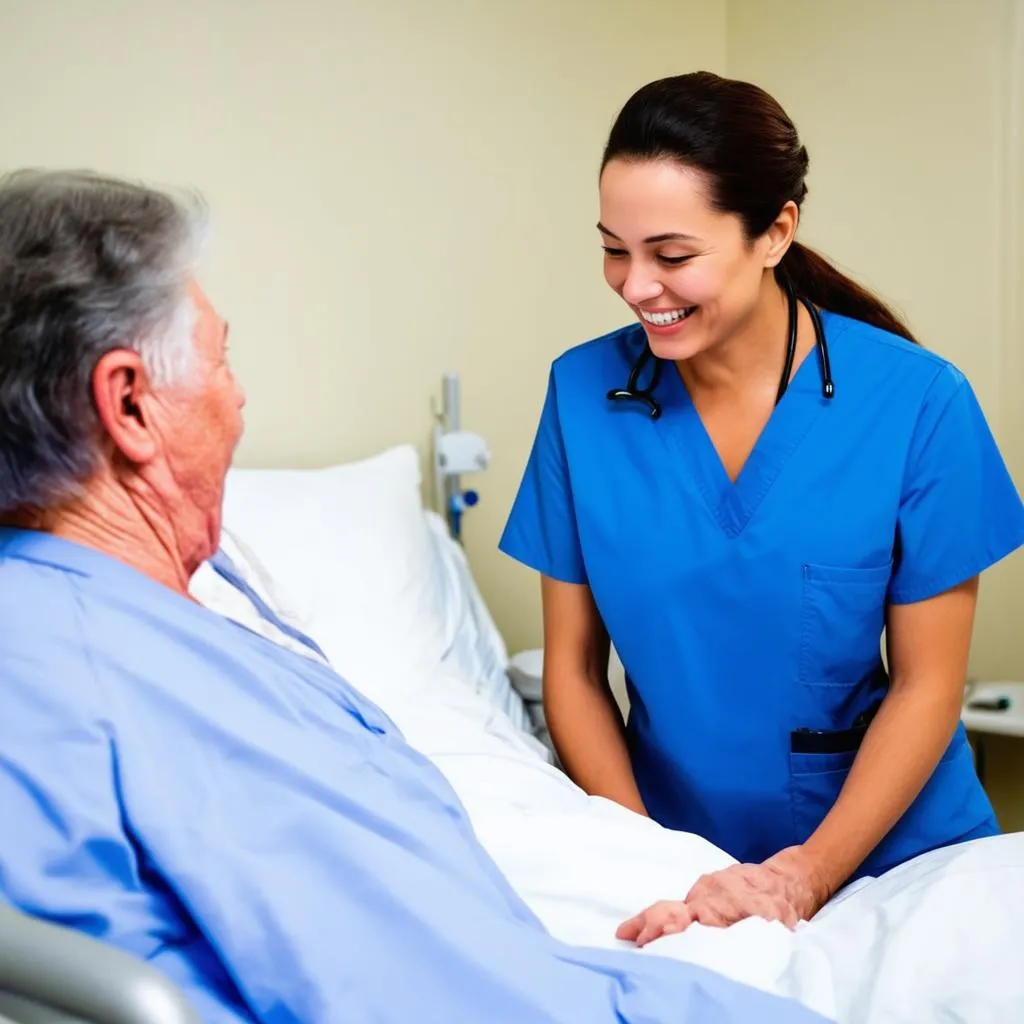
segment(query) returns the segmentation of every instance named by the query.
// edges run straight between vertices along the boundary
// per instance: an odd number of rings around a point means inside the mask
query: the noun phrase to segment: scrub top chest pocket
[[[802,567],[800,677],[802,685],[813,687],[854,687],[877,669],[880,658],[880,640],[885,620],[885,604],[892,571],[892,562],[870,567],[843,567],[806,563]]]

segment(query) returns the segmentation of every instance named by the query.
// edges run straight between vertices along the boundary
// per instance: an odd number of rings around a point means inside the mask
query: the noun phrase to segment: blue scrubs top
[[[811,1024],[822,1018],[792,1001],[767,995],[690,964],[624,950],[591,950],[564,945],[546,932],[476,839],[468,816],[440,770],[411,748],[385,714],[324,664],[276,645],[97,552],[45,534],[0,529],[0,897],[32,915],[78,929],[151,962],[180,985],[208,1024],[390,1024],[636,1022]]]
[[[566,352],[552,367],[539,429],[501,544],[502,551],[551,578],[588,586],[626,671],[631,709],[626,733],[637,783],[650,815],[666,826],[700,834],[742,861],[757,862],[809,837],[832,807],[852,764],[859,732],[829,739],[837,749],[816,753],[803,730],[848,731],[877,704],[889,685],[880,654],[886,604],[921,601],[974,576],[1024,543],[1024,509],[969,384],[947,360],[895,336],[841,315],[822,315],[836,388],[832,400],[823,398],[818,357],[813,351],[800,365],[735,483],[731,482],[675,367],[666,366],[655,393],[664,410],[656,421],[640,402],[608,402],[607,391],[622,386],[646,342],[641,325],[631,325]],[[929,849],[998,831],[993,811],[977,779],[963,727],[959,727],[939,766],[911,808],[856,873],[878,873]]]

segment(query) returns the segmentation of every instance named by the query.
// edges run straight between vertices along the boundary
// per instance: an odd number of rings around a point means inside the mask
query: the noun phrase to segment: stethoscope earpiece
[[[610,400],[639,400],[647,404],[649,408],[652,420],[659,418],[661,414],[661,409],[660,405],[650,394],[646,393],[647,389],[643,391],[632,391],[628,389],[614,389],[608,392],[607,397]]]
[[[632,368],[625,388],[613,389],[607,393],[608,400],[638,400],[646,404],[649,408],[652,420],[657,420],[661,414],[661,406],[653,396],[653,392],[659,382],[662,368],[661,360],[655,359],[650,382],[646,388],[638,388],[639,375],[648,360],[654,357],[649,345],[645,344],[645,348]]]
[[[818,309],[807,300],[803,300],[813,323],[821,365],[822,387],[823,398],[830,400],[834,397],[834,384],[832,378],[828,350],[823,327]]]

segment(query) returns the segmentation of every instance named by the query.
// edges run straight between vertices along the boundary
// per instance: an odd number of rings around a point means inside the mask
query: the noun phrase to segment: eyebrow
[[[654,244],[669,241],[699,241],[698,237],[687,234],[675,232],[670,232],[647,237],[644,241],[645,244]],[[603,234],[620,241],[622,240],[598,221],[597,229]]]

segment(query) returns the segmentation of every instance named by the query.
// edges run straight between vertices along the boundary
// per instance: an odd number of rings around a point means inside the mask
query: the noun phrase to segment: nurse
[[[500,547],[541,574],[544,624],[544,703],[551,734],[564,768],[580,786],[675,828],[699,834],[737,858],[738,865],[701,879],[683,900],[656,905],[620,927],[619,936],[642,944],[696,921],[721,926],[754,915],[797,923],[853,878],[883,872],[925,851],[998,832],[959,718],[980,573],[1024,543],[1024,508],[969,383],[948,361],[918,345],[895,313],[796,239],[809,159],[788,116],[771,97],[752,85],[697,72],[651,83],[626,102],[609,135],[600,176],[600,224],[605,278],[633,314],[629,325],[566,351],[552,366],[536,439]],[[631,711],[624,729],[606,680],[610,642],[624,661]]]

